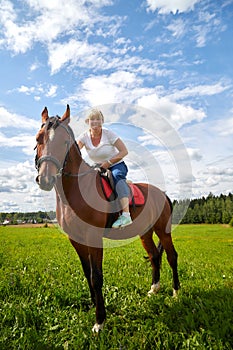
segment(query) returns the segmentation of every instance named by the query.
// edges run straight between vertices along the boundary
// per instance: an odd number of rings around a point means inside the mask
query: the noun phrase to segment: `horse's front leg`
[[[103,296],[102,292],[103,280],[102,264],[103,256],[103,249],[101,248],[89,248],[89,257],[91,269],[91,285],[93,289],[95,294],[96,308],[96,322],[93,328],[92,329],[93,332],[98,332],[103,329],[105,318],[106,320],[106,313]]]
[[[70,238],[70,241],[73,246],[75,249],[80,259],[82,265],[83,271],[87,280],[91,296],[92,301],[96,306],[95,294],[94,290],[92,286],[91,279],[91,269],[90,264],[88,247],[80,244]]]

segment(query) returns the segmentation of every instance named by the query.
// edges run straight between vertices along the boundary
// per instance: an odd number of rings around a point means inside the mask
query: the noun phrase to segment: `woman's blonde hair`
[[[87,123],[89,123],[89,119],[94,119],[94,117],[99,117],[97,118],[101,119],[102,123],[104,123],[104,117],[101,111],[97,109],[92,109],[91,112],[90,112],[85,120],[85,123],[89,124]]]

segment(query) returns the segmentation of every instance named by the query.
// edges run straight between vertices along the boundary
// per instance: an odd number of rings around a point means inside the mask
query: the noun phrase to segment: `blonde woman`
[[[126,146],[122,140],[113,132],[107,128],[103,127],[104,119],[102,112],[94,108],[87,117],[86,122],[90,128],[79,136],[77,142],[80,149],[85,147],[90,159],[96,163],[100,164],[100,167],[111,170],[116,190],[122,209],[122,213],[117,220],[113,223],[112,227],[117,228],[126,226],[132,223],[132,222],[129,210],[129,189],[126,180],[128,169],[123,159],[128,153]]]

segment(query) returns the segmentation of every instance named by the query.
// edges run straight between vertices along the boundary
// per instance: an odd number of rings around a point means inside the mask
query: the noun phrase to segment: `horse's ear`
[[[48,118],[48,111],[47,107],[45,107],[41,114],[42,118],[42,124],[44,124]]]
[[[68,104],[67,103],[67,108],[61,119],[61,122],[65,122],[64,121],[68,124],[70,121],[70,108]]]

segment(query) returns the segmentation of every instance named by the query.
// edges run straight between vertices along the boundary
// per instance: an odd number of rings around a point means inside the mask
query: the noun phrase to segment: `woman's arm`
[[[127,147],[126,146],[123,141],[119,138],[118,138],[114,144],[114,146],[118,149],[119,153],[109,160],[113,163],[115,163],[119,161],[125,157],[128,153]]]
[[[126,146],[123,141],[119,138],[115,141],[114,145],[117,149],[119,151],[118,154],[111,158],[107,161],[101,164],[101,168],[102,167],[106,169],[118,162],[122,160],[128,153],[127,147]]]
[[[84,145],[79,139],[77,142],[79,149],[82,149]]]

